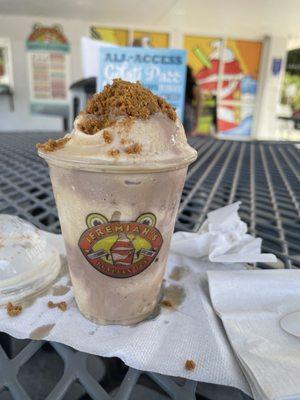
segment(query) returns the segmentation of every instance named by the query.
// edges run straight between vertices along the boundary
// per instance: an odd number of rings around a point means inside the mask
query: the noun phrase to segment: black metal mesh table
[[[300,267],[300,145],[296,143],[245,142],[219,141],[208,139],[194,141],[194,145],[198,150],[198,158],[189,170],[181,202],[176,229],[180,230],[197,231],[204,220],[207,212],[236,201],[241,201],[240,214],[242,218],[248,225],[250,234],[263,238],[263,251],[274,253],[280,260],[276,266],[285,268]],[[271,266],[260,264],[259,267],[267,268]]]
[[[220,141],[209,138],[195,138],[191,142],[198,152],[199,156],[189,170],[182,197],[176,224],[176,230],[196,231],[200,227],[209,211],[238,200],[242,201],[240,212],[242,219],[248,223],[250,233],[263,238],[263,251],[276,253],[280,261],[275,265],[257,265],[263,268],[279,267],[287,268],[300,267],[300,210],[299,206],[300,192],[300,172],[299,145],[290,143],[242,142]],[[35,153],[34,144],[56,135],[44,133],[27,133],[0,133],[0,212],[17,215],[31,222],[41,229],[59,233],[60,227],[47,168]],[[86,354],[74,351],[64,345],[53,343],[51,345],[64,362],[63,374],[47,396],[47,400],[63,399],[74,383],[78,382],[92,399],[111,399],[108,388],[98,383],[105,367],[103,360],[98,356],[98,376],[93,375],[88,367]],[[147,376],[158,385],[158,389],[169,395],[173,399],[194,399],[197,383],[192,381],[176,381],[172,378],[151,373],[144,373],[130,368],[121,376],[118,390],[113,392],[114,399],[128,399],[142,374]],[[0,347],[0,388],[9,388],[12,398],[26,400],[32,398],[26,392],[18,374],[23,365],[38,352],[43,342],[28,342],[18,355],[10,360]]]

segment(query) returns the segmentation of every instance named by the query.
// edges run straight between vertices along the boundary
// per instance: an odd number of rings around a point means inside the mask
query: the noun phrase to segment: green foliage
[[[291,106],[293,110],[299,109],[300,107],[300,75],[297,75],[286,72],[283,84],[283,88],[282,92],[281,103],[286,105],[287,104]],[[290,96],[288,97],[286,93],[289,85],[296,85],[297,90],[295,96],[291,97]]]

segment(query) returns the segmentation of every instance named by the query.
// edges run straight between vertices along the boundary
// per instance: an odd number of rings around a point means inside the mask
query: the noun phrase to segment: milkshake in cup
[[[76,301],[81,312],[85,317],[99,324],[112,324],[131,325],[143,320],[152,314],[157,304],[164,274],[173,229],[188,165],[196,158],[196,151],[188,145],[182,125],[171,106],[138,83],[130,83],[118,79],[90,99],[86,107],[74,122],[74,130],[61,139],[38,145],[38,154],[47,161],[67,253],[68,263]]]

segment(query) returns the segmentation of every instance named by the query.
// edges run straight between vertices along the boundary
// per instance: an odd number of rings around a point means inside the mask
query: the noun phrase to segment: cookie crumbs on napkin
[[[56,308],[56,307],[60,309],[62,311],[66,311],[67,309],[67,305],[65,301],[59,302],[60,303],[55,303],[51,301],[47,301],[49,302],[47,304],[49,308]]]
[[[9,302],[6,307],[7,311],[7,314],[12,317],[14,317],[18,315],[22,312],[22,306],[18,305],[14,305],[10,302]]]
[[[161,305],[168,308],[173,308],[173,305],[171,301],[166,299],[164,299],[163,301],[162,299]]]
[[[195,369],[196,365],[196,363],[192,360],[186,360],[185,365],[185,369],[189,371],[191,371]]]
[[[241,265],[215,266],[208,262],[180,256],[170,253],[166,273],[168,277],[175,266],[184,265],[189,272],[182,281],[182,287],[181,291],[175,289],[175,296],[170,296],[170,290],[174,293],[174,282],[167,278],[164,281],[166,287],[172,286],[165,293],[163,298],[171,301],[174,308],[161,308],[161,313],[157,317],[134,326],[99,326],[84,318],[80,313],[74,300],[70,279],[66,269],[66,261],[64,244],[62,236],[43,232],[44,237],[48,240],[51,245],[58,249],[64,260],[62,274],[55,283],[55,287],[71,289],[63,293],[59,290],[48,297],[39,294],[35,301],[25,307],[22,303],[14,302],[23,306],[23,311],[19,318],[8,317],[6,307],[0,308],[0,330],[13,336],[38,340],[47,340],[65,344],[85,353],[91,353],[107,357],[120,357],[128,366],[138,369],[168,375],[225,385],[239,388],[250,395],[251,391],[234,357],[219,320],[214,314],[207,292],[202,289],[207,287],[207,270],[219,269],[240,269]],[[47,305],[49,300],[55,303],[65,301],[67,308],[66,312],[50,310]],[[195,370],[186,370],[185,365],[186,360],[192,358],[196,365]],[[211,354],[203,365],[203,354]],[[186,297],[182,301],[182,289],[186,291]]]

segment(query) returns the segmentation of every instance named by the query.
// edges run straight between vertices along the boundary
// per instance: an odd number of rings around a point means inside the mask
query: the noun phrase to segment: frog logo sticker
[[[140,273],[152,264],[159,252],[163,242],[162,234],[155,228],[156,218],[154,214],[150,213],[141,214],[135,221],[126,222],[120,221],[110,221],[103,215],[96,213],[87,215],[86,222],[88,229],[84,231],[79,240],[78,244],[81,251],[88,262],[96,269],[100,272],[108,276],[116,278],[126,278],[134,276]],[[117,215],[117,212],[112,215]]]

